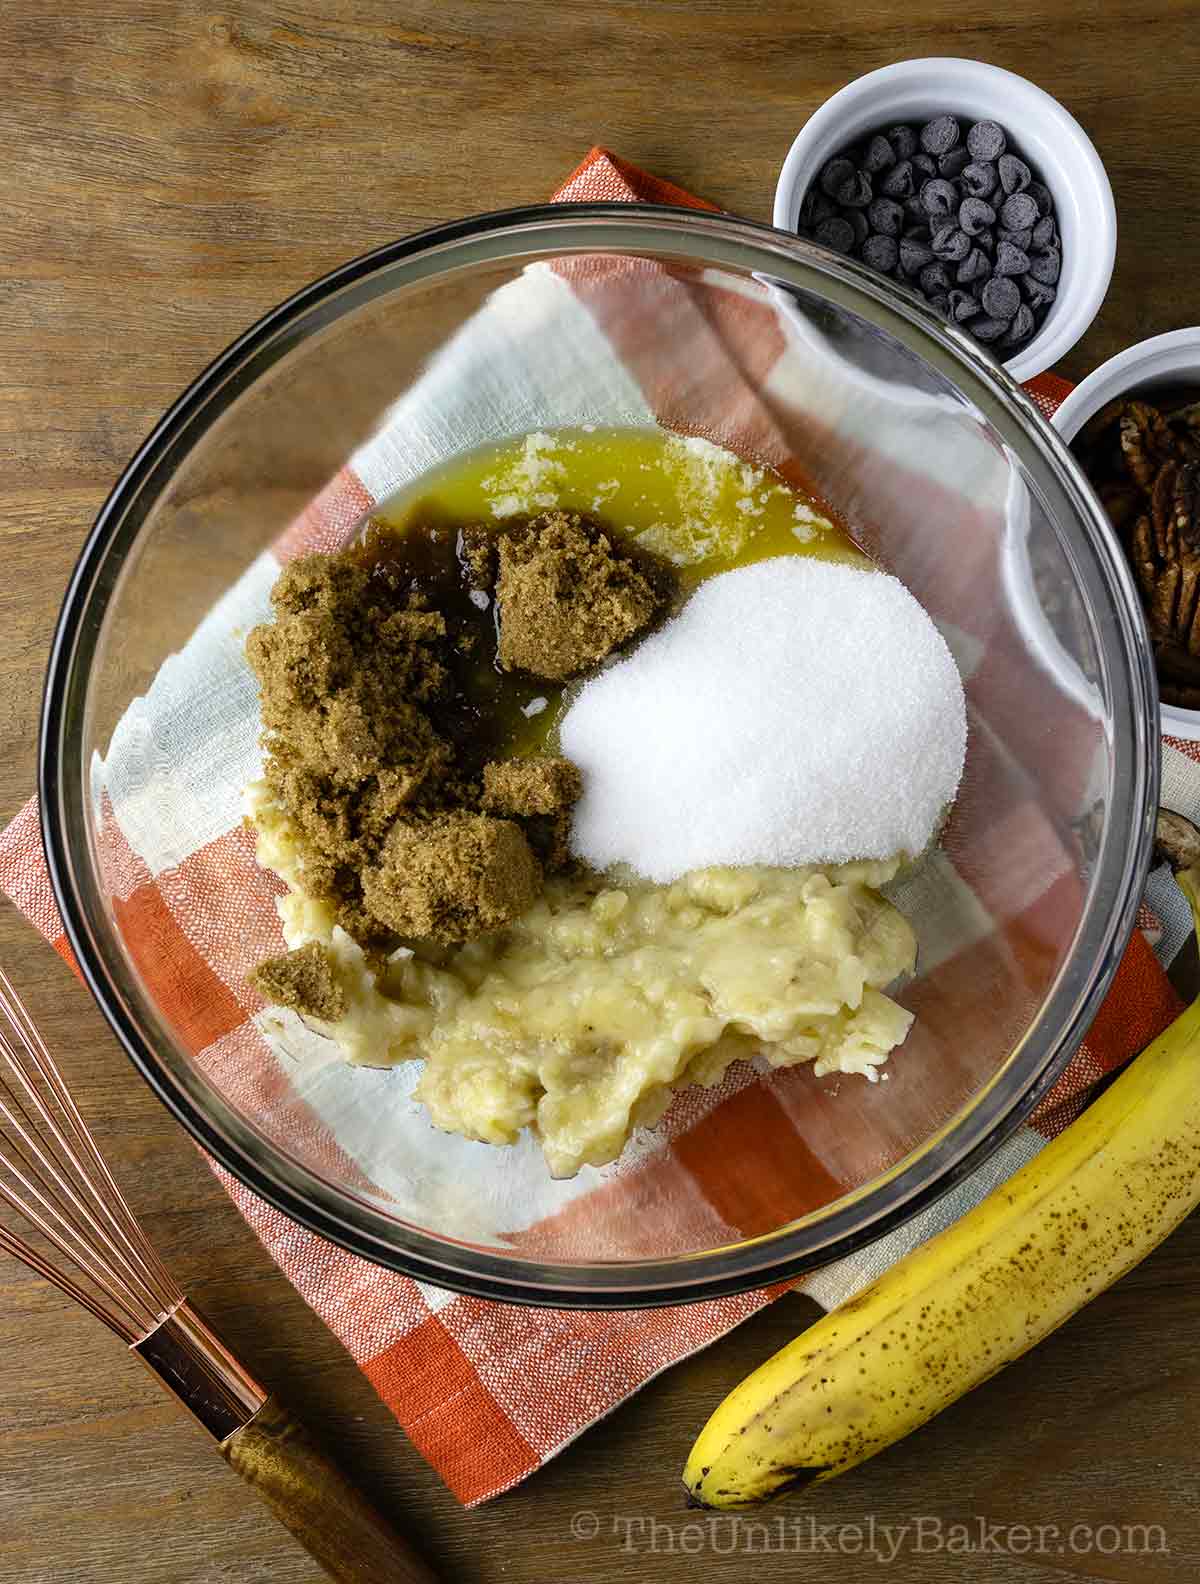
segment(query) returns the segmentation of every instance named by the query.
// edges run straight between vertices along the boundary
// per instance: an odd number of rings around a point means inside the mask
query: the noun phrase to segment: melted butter
[[[556,508],[586,514],[674,566],[682,596],[708,577],[775,556],[799,554],[862,565],[871,564],[825,507],[789,485],[773,472],[702,440],[687,439],[660,429],[594,427],[540,431],[466,453],[429,472],[376,508],[372,560],[386,564],[394,575],[418,579],[443,610],[449,602],[474,636],[472,657],[459,678],[460,691],[486,751],[525,755],[553,745],[563,702],[563,687],[496,669],[494,609],[466,592],[465,569],[456,551],[458,526],[485,522],[500,531],[506,521]]]

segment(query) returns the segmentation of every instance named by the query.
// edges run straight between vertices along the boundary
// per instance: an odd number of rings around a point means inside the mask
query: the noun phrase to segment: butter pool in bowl
[[[90,539],[64,607],[49,684],[42,787],[55,888],[81,965],[146,1077],[207,1148],[246,1183],[300,1221],[369,1257],[451,1287],[557,1305],[667,1303],[760,1285],[843,1253],[912,1213],[1003,1141],[1049,1085],[1085,1030],[1132,927],[1155,801],[1150,698],[1134,593],[1071,459],[1006,379],[959,336],[864,271],[746,222],[603,207],[490,217],[384,249],[310,289],[249,333],[183,398],[118,485]],[[457,458],[532,434],[602,429],[701,438],[816,504],[920,604],[953,657],[966,699],[966,763],[957,797],[936,843],[887,887],[887,901],[913,930],[916,971],[880,988],[911,1027],[885,1062],[886,1083],[810,1061],[774,1068],[748,1029],[719,1082],[676,1091],[611,1161],[556,1179],[530,1130],[499,1146],[432,1127],[420,1059],[356,1067],[303,1019],[279,1020],[246,977],[283,947],[277,878],[255,861],[255,835],[243,825],[243,793],[260,772],[258,688],[244,649],[285,561],[344,549],[380,502],[410,498]],[[1053,666],[1003,572],[1019,533],[1056,643]],[[564,504],[543,477],[538,510]],[[770,986],[768,956],[746,986]],[[441,1098],[453,1107],[459,1082],[451,1071]],[[702,804],[678,822],[701,830]]]

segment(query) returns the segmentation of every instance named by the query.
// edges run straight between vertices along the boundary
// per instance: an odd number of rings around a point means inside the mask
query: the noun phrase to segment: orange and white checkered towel
[[[375,1267],[310,1234],[219,1173],[236,1204],[301,1295],[336,1333],[420,1450],[464,1503],[480,1502],[519,1481],[658,1372],[718,1337],[779,1294],[776,1289],[664,1310],[598,1313],[522,1308],[459,1296]],[[151,853],[137,810],[113,789],[104,839],[123,934],[163,998],[196,1058],[244,1084],[251,1103],[269,1088],[276,1105],[285,1079],[265,1061],[252,1016],[257,1004],[242,978],[248,949],[260,956],[279,948],[272,881],[255,867],[250,839],[236,824],[209,830],[199,807],[178,818],[166,846]],[[776,1151],[791,1180],[793,1215],[796,1172],[810,1172],[814,1207],[845,1188],[835,1160],[810,1158],[788,1113],[788,1092],[743,1075],[712,1100],[682,1101],[668,1116],[662,1148],[586,1195],[589,1238],[607,1213],[628,1220],[667,1204],[694,1203],[705,1236],[730,1236],[767,1216]],[[1088,1040],[1030,1122],[969,1179],[911,1223],[859,1253],[798,1283],[826,1307],[842,1301],[917,1243],[956,1217],[1031,1156],[1082,1107],[1093,1084],[1149,1041],[1179,1007],[1162,969],[1189,933],[1186,909],[1169,880],[1152,876],[1148,907]],[[309,549],[335,547],[387,489],[389,459],[368,447],[319,497],[256,574],[259,598],[283,559]],[[31,802],[0,837],[0,886],[69,961],[42,854],[36,808]],[[622,200],[698,205],[688,194],[596,149],[555,195],[559,201]],[[1200,819],[1200,764],[1193,745],[1164,744],[1164,793],[1173,807]],[[224,929],[194,904],[218,873],[222,890],[246,899],[235,929]],[[714,1185],[705,1167],[713,1151],[740,1147],[746,1160],[766,1162],[737,1184]],[[652,390],[649,360],[635,347],[618,346],[623,379],[641,380],[641,397],[662,417],[669,394]],[[603,280],[577,283],[597,324],[604,325]],[[1049,413],[1069,387],[1047,375],[1033,389]],[[291,1125],[321,1132],[322,1116],[296,1101]],[[577,1200],[553,1217],[560,1238],[584,1201]],[[153,696],[129,731],[154,730]],[[958,972],[975,972],[967,952]],[[731,378],[729,401],[742,394]]]

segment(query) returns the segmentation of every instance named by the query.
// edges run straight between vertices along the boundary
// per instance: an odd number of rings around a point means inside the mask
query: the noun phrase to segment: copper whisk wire
[[[6,974],[0,969],[0,1200],[32,1227],[71,1268],[63,1269],[33,1244],[0,1223],[0,1246],[53,1284],[131,1345],[148,1335],[183,1299],[183,1294],[140,1229],[98,1149],[50,1053]]]

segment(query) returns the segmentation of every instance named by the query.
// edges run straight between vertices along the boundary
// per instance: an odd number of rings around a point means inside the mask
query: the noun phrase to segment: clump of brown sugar
[[[495,535],[481,529],[449,538],[392,542],[380,532],[361,546],[333,556],[310,556],[286,566],[271,593],[276,619],[253,629],[246,650],[259,682],[266,754],[264,775],[274,799],[287,814],[301,847],[305,891],[332,906],[336,921],[366,950],[387,953],[409,939],[455,943],[501,927],[526,909],[540,891],[544,871],[567,867],[569,810],[581,791],[578,773],[566,759],[539,756],[485,764],[488,720],[469,684],[494,679],[494,627],[461,587],[490,576]],[[254,982],[273,999],[297,1007],[301,970],[315,975],[318,963],[291,953],[262,966]],[[316,1016],[313,985],[306,980],[307,1009]]]
[[[489,763],[484,767],[482,807],[489,812],[510,816],[546,816],[568,811],[582,794],[582,780],[579,770],[570,760],[562,756],[538,755]]]
[[[542,887],[542,871],[523,832],[513,821],[457,809],[418,823],[396,821],[376,861],[362,873],[363,895],[370,912],[401,935],[451,944],[499,928],[531,905]]]
[[[347,1009],[344,992],[335,975],[328,951],[317,941],[258,964],[249,977],[250,982],[271,1002],[323,1020],[338,1021]]]
[[[364,908],[359,877],[400,815],[455,799],[459,792],[453,751],[435,726],[432,714],[452,690],[445,619],[416,593],[390,589],[350,555],[307,557],[287,565],[271,591],[276,620],[254,628],[247,641],[247,655],[258,679],[267,758],[264,778],[303,839],[306,889],[333,906],[338,922],[365,946],[391,948],[394,932]]]
[[[598,524],[577,514],[554,510],[532,520],[524,530],[503,534],[499,540],[496,591],[500,619],[499,660],[504,669],[525,671],[550,680],[563,681],[596,665],[617,647],[629,641],[655,618],[664,604],[664,594],[635,558],[618,550]]]
[[[565,870],[573,865],[569,842],[572,807],[582,793],[582,779],[578,768],[563,756],[539,755],[489,763],[484,767],[482,807],[489,812],[518,819],[533,850],[548,871]]]
[[[469,586],[478,590],[489,590],[495,582],[496,542],[494,534],[483,524],[466,524],[458,531],[457,554]]]
[[[443,617],[412,594],[397,604],[379,599],[366,568],[340,557],[310,556],[286,566],[271,592],[277,620],[251,630],[246,652],[259,681],[262,719],[275,757],[290,768],[300,768],[337,786],[357,785],[385,769],[391,772],[396,794],[408,801],[436,787],[451,770],[450,754],[432,726],[427,710],[448,692],[447,629]]]

